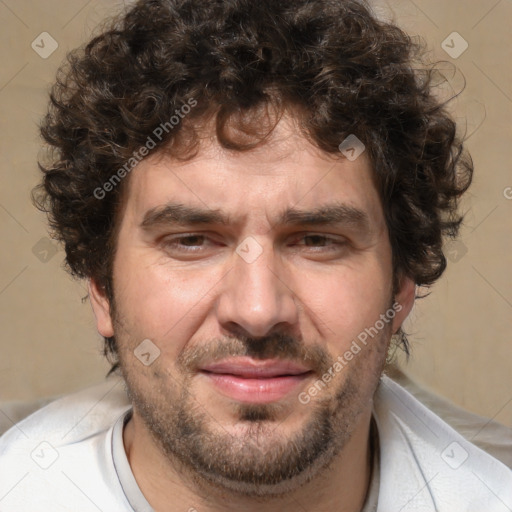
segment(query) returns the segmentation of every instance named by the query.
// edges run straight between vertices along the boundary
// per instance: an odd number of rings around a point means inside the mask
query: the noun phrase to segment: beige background
[[[466,88],[454,105],[456,114],[471,135],[467,143],[476,164],[475,182],[464,204],[467,216],[460,243],[451,247],[449,268],[430,296],[417,303],[407,323],[414,354],[405,369],[413,378],[467,409],[512,426],[512,275],[511,268],[512,238],[512,143],[511,137],[512,99],[511,38],[512,2],[505,0],[394,0],[375,4],[381,16],[393,18],[412,34],[419,34],[426,39],[432,58],[456,65],[457,73],[450,75],[450,86],[458,91],[466,78]],[[60,248],[54,255],[46,237],[45,219],[31,204],[28,194],[39,178],[36,162],[40,144],[36,125],[46,109],[47,91],[57,68],[68,50],[84,42],[100,20],[120,6],[122,2],[74,0],[63,1],[0,0],[0,59],[0,132],[0,223],[2,246],[0,274],[0,313],[1,317],[0,400],[27,399],[68,392],[101,380],[108,368],[100,355],[101,339],[96,333],[89,304],[80,302],[86,293],[84,284],[72,281],[62,269],[63,252]],[[442,42],[456,30],[470,45],[458,59],[450,58],[441,47]],[[58,49],[46,59],[41,58],[30,45],[43,32],[48,32],[58,43]],[[46,250],[49,261],[40,261]]]

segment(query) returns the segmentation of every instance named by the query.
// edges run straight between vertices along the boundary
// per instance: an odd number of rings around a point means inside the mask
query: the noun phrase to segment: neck
[[[210,484],[163,453],[148,431],[134,409],[133,415],[125,427],[123,437],[126,454],[135,478],[142,492],[155,511],[168,510],[171,502],[174,510],[199,510],[203,512],[237,512],[241,510],[249,512],[295,512],[299,503],[304,510],[323,512],[335,510],[342,512],[360,512],[363,506],[370,482],[372,457],[370,435],[371,409],[361,414],[353,434],[342,450],[325,468],[321,469],[308,481],[290,489],[286,493],[260,498],[256,498],[239,495]]]

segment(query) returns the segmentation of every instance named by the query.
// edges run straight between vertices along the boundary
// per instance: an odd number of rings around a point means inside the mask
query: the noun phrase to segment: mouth
[[[204,366],[200,369],[200,373],[206,377],[214,388],[223,395],[240,402],[249,403],[271,403],[282,399],[296,390],[314,373],[311,369],[291,361],[277,360],[257,360],[247,357],[237,357],[224,360]]]

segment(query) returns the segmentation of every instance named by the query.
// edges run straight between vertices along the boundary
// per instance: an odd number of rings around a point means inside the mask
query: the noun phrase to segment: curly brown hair
[[[339,143],[353,133],[365,144],[383,206],[392,248],[395,285],[402,274],[411,277],[419,285],[430,285],[443,274],[447,263],[442,248],[444,236],[456,237],[462,218],[457,209],[459,196],[469,187],[474,167],[444,103],[435,96],[432,85],[432,65],[420,64],[424,47],[393,24],[380,21],[362,0],[140,0],[126,12],[108,20],[97,37],[67,55],[67,61],[59,70],[51,92],[49,108],[39,130],[52,151],[46,164],[38,163],[45,176],[33,195],[39,208],[47,212],[54,237],[65,244],[67,269],[76,277],[93,279],[104,288],[113,305],[112,273],[117,217],[128,176],[117,186],[105,187],[124,167],[152,136],[157,150],[182,158],[192,158],[198,143],[197,130],[206,118],[214,120],[218,142],[227,148],[243,152],[265,142],[269,132],[261,133],[258,111],[270,107],[278,116],[291,109],[304,135],[324,152],[339,155]],[[195,106],[171,128],[168,121],[193,100]],[[106,338],[105,354],[116,358],[115,339]],[[245,136],[236,138],[228,127],[234,123]],[[155,130],[167,123],[159,138],[154,137]]]

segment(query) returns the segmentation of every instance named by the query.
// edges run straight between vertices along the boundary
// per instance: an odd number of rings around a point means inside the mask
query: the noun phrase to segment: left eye
[[[314,234],[306,235],[300,237],[297,241],[304,241],[305,243],[296,245],[302,245],[308,247],[320,247],[337,246],[344,245],[345,241],[343,239],[339,239],[324,235]]]
[[[197,242],[200,241],[204,241],[205,237],[204,235],[191,235],[183,237],[182,237],[178,239],[179,241],[183,243],[187,246],[198,245]]]

